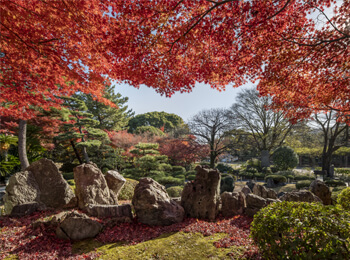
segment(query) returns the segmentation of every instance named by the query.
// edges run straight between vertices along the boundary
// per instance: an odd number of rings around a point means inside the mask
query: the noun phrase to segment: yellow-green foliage
[[[92,251],[96,248],[97,252],[102,254],[98,259],[121,259],[125,260],[130,259],[136,260],[153,259],[164,259],[171,260],[184,259],[188,260],[207,259],[242,259],[245,249],[244,247],[237,247],[233,246],[229,248],[223,248],[217,249],[212,243],[227,236],[227,234],[217,234],[206,237],[199,233],[189,233],[179,232],[177,233],[164,234],[157,238],[135,245],[123,245],[122,243],[118,243],[103,245],[99,244],[94,240],[78,242],[73,247],[73,252],[80,254]]]
[[[132,179],[126,178],[126,182],[123,187],[119,194],[118,199],[121,200],[132,200],[134,194],[134,190],[136,186],[138,183],[138,181]]]
[[[348,210],[350,210],[350,187],[347,188],[342,190],[340,194],[339,194],[337,199],[337,203],[341,205],[343,209]]]
[[[170,187],[166,189],[168,194],[169,194],[170,197],[180,197],[182,193],[183,187],[184,186],[174,186]]]

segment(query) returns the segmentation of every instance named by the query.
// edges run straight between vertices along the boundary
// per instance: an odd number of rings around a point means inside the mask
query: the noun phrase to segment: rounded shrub
[[[344,181],[340,180],[329,179],[331,180],[326,180],[325,183],[327,186],[332,187],[342,186],[346,186],[346,183]]]
[[[266,259],[350,259],[350,223],[349,225],[350,216],[347,212],[332,206],[324,206],[319,203],[293,202],[276,202],[260,210],[254,217],[251,227],[251,235]]]
[[[342,208],[346,210],[350,210],[350,187],[347,188],[342,190],[338,196],[337,201],[337,203],[341,205]]]
[[[234,169],[228,164],[222,163],[218,163],[216,166],[216,168],[219,172],[224,173],[224,172],[231,173],[232,173]]]
[[[285,176],[279,175],[269,175],[265,177],[265,181],[269,181],[267,180],[272,179],[274,183],[274,184],[278,185],[279,184],[285,183],[287,182],[287,178]]]
[[[166,189],[166,190],[170,197],[180,197],[182,193],[183,187],[181,186],[173,186]]]
[[[235,183],[235,178],[232,176],[227,176],[221,179],[220,188],[220,193],[222,193],[226,191],[229,192],[233,192],[235,186],[234,181]]]
[[[299,160],[298,161],[298,156],[294,151],[293,149],[287,146],[281,146],[274,151],[273,156],[273,161],[275,166],[280,170],[286,170],[295,168],[298,164]]]
[[[309,188],[310,185],[312,181],[310,180],[300,180],[302,181],[298,181],[296,184],[296,188],[298,189]]]
[[[126,182],[122,188],[118,196],[118,200],[132,200],[134,194],[134,190],[136,186],[139,183],[137,182],[139,181],[127,178],[126,177]]]

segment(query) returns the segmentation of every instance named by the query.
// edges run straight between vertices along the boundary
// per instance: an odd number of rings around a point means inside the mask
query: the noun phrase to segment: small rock
[[[222,209],[221,207],[221,209],[222,215],[225,217],[229,217],[237,215],[243,214],[244,210],[246,207],[245,195],[241,192],[225,192],[221,194]]]

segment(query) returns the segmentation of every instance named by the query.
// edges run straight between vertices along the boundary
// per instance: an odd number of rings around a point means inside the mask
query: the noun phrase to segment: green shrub
[[[275,166],[280,170],[286,170],[295,168],[298,164],[298,156],[294,151],[293,149],[287,146],[281,146],[274,151],[273,156],[273,161]]]
[[[264,179],[266,175],[265,173],[261,172],[256,172],[258,173],[254,173],[253,177],[257,178],[258,179],[264,180]]]
[[[251,235],[266,259],[350,259],[350,247],[349,243],[350,239],[350,218],[349,214],[340,209],[332,206],[324,206],[319,203],[293,202],[276,202],[260,210],[254,217],[251,227]]]
[[[126,177],[126,182],[120,192],[118,196],[118,200],[132,200],[134,194],[134,190],[136,186],[139,183],[137,182],[139,181],[127,178]]]
[[[335,173],[337,174],[341,174],[350,175],[350,168],[335,168]]]
[[[261,170],[261,161],[259,159],[253,158],[248,160],[247,160],[245,164],[246,164],[247,168],[249,168],[248,166],[255,168],[258,170]]]
[[[350,210],[350,187],[347,188],[342,190],[338,196],[337,201],[337,203],[341,205],[342,208],[346,210]]]
[[[270,167],[263,167],[262,169],[262,173],[264,173],[266,175],[271,175],[273,173]]]
[[[166,189],[168,194],[169,194],[170,197],[180,197],[182,193],[183,187],[184,186],[174,186],[170,187]]]
[[[234,169],[228,164],[222,163],[218,163],[216,166],[216,168],[219,172],[224,173],[224,172],[231,173],[232,173]]]
[[[64,173],[68,173],[73,172],[73,169],[78,166],[80,165],[75,163],[65,162],[67,163],[63,163],[59,170]]]
[[[310,185],[312,181],[310,180],[300,180],[302,181],[298,181],[296,184],[296,188],[299,189],[305,188],[309,188]]]
[[[196,176],[197,175],[188,175],[187,177],[187,181],[188,180],[190,181],[195,180]]]
[[[220,184],[220,193],[222,193],[226,191],[229,192],[233,192],[235,185],[234,186],[235,178],[232,176],[227,176],[223,178],[222,177]]]
[[[74,172],[63,172],[62,174],[64,179],[67,180],[74,180]]]
[[[185,180],[183,179],[177,178],[170,176],[166,176],[168,177],[163,177],[158,179],[157,181],[161,184],[165,186],[171,185],[172,186],[179,186],[183,185]]]
[[[279,175],[269,175],[265,177],[265,181],[269,180],[267,179],[272,179],[276,185],[278,184],[285,183],[287,182],[287,178],[285,176]]]
[[[178,173],[185,174],[186,170],[184,167],[180,166],[172,166],[172,172],[174,173]]]
[[[325,183],[327,186],[332,187],[342,186],[346,186],[346,183],[344,181],[340,180],[330,179],[332,180],[326,180]]]
[[[315,180],[315,177],[313,176],[307,175],[297,174],[299,175],[295,175],[294,178],[295,181],[306,180]]]

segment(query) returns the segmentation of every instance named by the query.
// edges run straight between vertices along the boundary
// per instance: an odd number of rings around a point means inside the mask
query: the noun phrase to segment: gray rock
[[[219,211],[220,203],[220,173],[216,170],[207,169],[198,165],[196,168],[197,173],[194,181],[186,183],[183,190],[181,198],[181,204],[184,208],[186,216],[195,218],[204,219],[208,219],[214,221]]]
[[[115,205],[102,205],[90,204],[86,209],[87,213],[92,216],[101,217],[107,217],[118,218],[127,220],[127,223],[131,221],[133,217],[132,215],[131,204]]]
[[[10,216],[13,217],[20,217],[34,213],[36,211],[45,209],[45,205],[37,203],[38,202],[33,202],[31,203],[27,203],[15,205],[12,210]]]
[[[311,183],[309,188],[311,192],[321,199],[324,205],[331,205],[332,203],[331,192],[328,186],[323,182],[319,180],[315,180]]]
[[[74,177],[76,188],[76,195],[78,199],[78,205],[80,209],[84,209],[90,204],[115,205],[117,203],[111,195],[109,188],[102,172],[92,163],[79,165],[74,170]]]
[[[9,182],[5,189],[6,193],[3,198],[4,202],[4,206],[5,214],[9,215],[12,211],[13,207],[20,204],[24,204],[36,202],[40,203],[40,192],[39,187],[32,172],[25,171],[16,173],[9,178]]]
[[[251,217],[253,217],[259,210],[267,205],[267,200],[261,197],[254,194],[248,194],[246,197],[246,205],[245,214]]]
[[[251,189],[246,185],[242,188],[241,192],[244,193],[245,196],[248,194],[252,193]]]
[[[73,191],[68,184],[59,171],[57,167],[53,161],[43,158],[31,164],[26,170],[32,173],[38,185],[40,191],[39,198],[40,202],[44,204],[48,207],[57,208],[72,207],[76,206],[76,199]]]
[[[322,204],[322,200],[311,192],[307,190],[302,190],[298,191],[294,191],[285,193],[284,195],[279,198],[282,201],[288,201],[305,202],[310,202],[308,203],[315,202],[321,202]]]
[[[221,209],[222,215],[225,217],[229,217],[237,215],[243,214],[244,210],[246,207],[245,195],[241,192],[225,192],[221,194],[222,209],[221,207]]]
[[[160,225],[162,226],[174,224],[182,221],[184,217],[184,209],[177,203],[171,199],[166,191],[165,187],[161,185],[157,182],[150,178],[142,178],[137,185],[136,185],[132,202],[139,222],[150,225]]]
[[[77,212],[72,212],[61,215],[59,220],[60,222],[56,230],[56,234],[59,238],[64,239],[77,240],[81,240],[95,237],[102,229],[102,225],[98,222],[89,218],[89,217],[84,214],[81,214]]]
[[[107,184],[110,190],[111,195],[116,203],[118,202],[118,196],[120,192],[126,181],[126,179],[120,174],[116,171],[109,170],[111,171],[107,171],[107,172],[104,177],[105,177]]]
[[[267,188],[259,184],[255,183],[254,187],[253,185],[253,191],[252,189],[253,194],[257,195],[258,196],[262,197],[266,199],[269,198],[273,199],[277,199],[277,195],[275,191],[271,189],[267,189]]]

